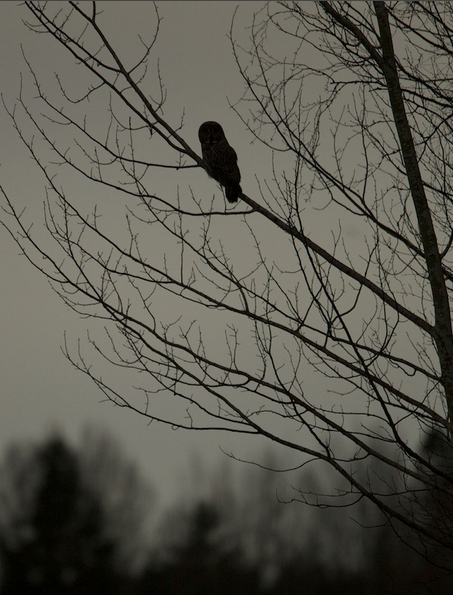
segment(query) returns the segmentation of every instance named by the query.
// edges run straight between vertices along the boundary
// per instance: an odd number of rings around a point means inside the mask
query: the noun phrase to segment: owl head
[[[212,121],[207,121],[202,124],[199,129],[198,133],[199,139],[201,144],[207,144],[212,145],[226,138],[222,127],[219,123]]]

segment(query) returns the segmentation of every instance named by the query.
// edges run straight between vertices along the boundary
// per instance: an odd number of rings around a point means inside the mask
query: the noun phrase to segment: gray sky
[[[65,431],[71,439],[76,438],[85,424],[95,424],[110,430],[120,441],[128,455],[137,461],[163,495],[181,492],[181,473],[190,466],[194,453],[211,462],[218,452],[217,446],[232,447],[231,438],[226,435],[193,434],[154,424],[150,428],[146,419],[126,410],[101,402],[102,396],[84,375],[75,371],[61,354],[64,331],[74,340],[78,338],[79,322],[75,314],[67,308],[53,292],[44,277],[27,263],[3,228],[0,228],[0,267],[3,279],[0,301],[2,340],[0,344],[1,395],[0,404],[0,451],[11,441],[40,438],[56,427]],[[240,157],[245,188],[251,186],[260,156],[247,151],[250,139],[243,130],[243,125],[228,105],[227,97],[234,102],[239,96],[242,88],[226,36],[236,4],[232,2],[161,2],[160,12],[163,19],[159,50],[163,77],[167,87],[169,108],[176,115],[185,107],[187,114],[187,137],[197,149],[196,133],[200,122],[210,119],[221,121]],[[29,18],[28,11],[14,2],[1,2],[0,7],[1,36],[0,41],[2,93],[8,106],[12,106],[19,91],[20,73],[26,70],[21,53],[21,44],[35,65],[49,76],[65,62],[56,53],[51,39],[31,34],[20,20]],[[13,198],[18,197],[31,209],[40,208],[43,199],[42,188],[37,186],[38,177],[32,172],[30,157],[13,130],[9,118],[1,108],[0,183]],[[119,48],[123,51],[140,27],[142,34],[152,11],[149,2],[109,2],[104,5],[111,33],[117,30]],[[237,20],[239,29],[249,23],[252,12],[263,6],[261,2],[240,3]],[[189,170],[192,185],[205,172]]]

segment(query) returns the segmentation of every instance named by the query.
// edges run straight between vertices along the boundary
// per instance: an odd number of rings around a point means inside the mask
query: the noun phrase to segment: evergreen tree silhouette
[[[182,543],[172,549],[170,562],[158,569],[150,567],[143,580],[143,593],[164,593],[170,595],[184,593],[184,595],[252,595],[260,593],[258,575],[257,571],[243,565],[239,550],[229,543],[227,538],[222,536],[222,518],[214,505],[200,501],[189,514],[187,534]]]
[[[114,544],[104,537],[102,512],[98,501],[81,483],[77,457],[61,438],[53,437],[38,450],[36,462],[40,469],[40,479],[30,517],[19,533],[26,536],[12,546],[0,536],[2,554],[3,578],[2,595],[65,595],[98,593],[102,590],[111,593],[119,593],[120,582],[114,570]]]

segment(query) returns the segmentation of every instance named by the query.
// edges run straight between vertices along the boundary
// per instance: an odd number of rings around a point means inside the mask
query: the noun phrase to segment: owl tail
[[[239,194],[241,194],[242,190],[241,186],[237,183],[232,183],[234,184],[228,184],[225,188],[225,194],[227,199],[230,203],[234,203],[237,202]]]

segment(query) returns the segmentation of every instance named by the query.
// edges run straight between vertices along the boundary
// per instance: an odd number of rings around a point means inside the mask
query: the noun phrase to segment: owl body
[[[201,145],[203,160],[208,175],[221,184],[225,189],[225,194],[228,201],[232,203],[237,202],[239,195],[242,191],[240,184],[241,177],[237,162],[237,155],[235,151],[229,144],[222,128],[217,122],[209,121],[204,123],[200,126],[198,134]]]

